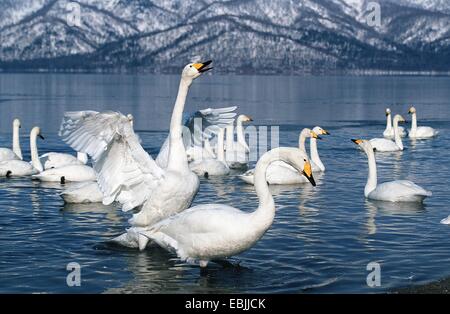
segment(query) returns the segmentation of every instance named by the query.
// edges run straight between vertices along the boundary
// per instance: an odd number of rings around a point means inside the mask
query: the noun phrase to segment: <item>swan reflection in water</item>
[[[365,206],[367,210],[368,217],[366,222],[367,232],[370,235],[376,234],[377,230],[376,221],[376,216],[380,214],[385,216],[418,215],[424,213],[426,210],[426,206],[424,203],[412,202],[392,202],[369,200],[365,200]]]

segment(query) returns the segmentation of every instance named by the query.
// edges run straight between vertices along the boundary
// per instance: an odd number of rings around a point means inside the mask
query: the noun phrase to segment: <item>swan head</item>
[[[276,159],[281,160],[287,163],[297,170],[301,174],[307,178],[310,183],[314,186],[316,186],[312,171],[312,167],[308,156],[305,151],[290,147],[280,147],[268,152],[269,153],[273,152],[279,155]]]
[[[360,139],[352,139],[352,143],[353,142],[357,145],[361,147],[366,153],[370,152],[374,152],[375,150],[372,146],[370,142],[371,141]]]
[[[13,121],[13,128],[21,128],[21,123],[19,119],[17,118],[16,117]]]
[[[397,114],[394,116],[394,122],[400,123],[404,123],[405,121],[405,120],[401,115]]]
[[[390,108],[386,108],[385,112],[386,116],[389,116],[391,113],[391,109]]]
[[[254,120],[250,117],[246,115],[242,115],[244,114],[240,115],[239,115],[237,119],[238,121],[245,122],[250,122]]]
[[[185,66],[182,72],[182,78],[191,82],[198,77],[203,73],[212,69],[213,68],[208,66],[213,62],[211,60],[203,62],[191,63]]]
[[[35,126],[31,131],[30,135],[32,136],[30,137],[38,137],[44,140],[44,138],[42,134],[41,135],[41,131],[40,127]]]
[[[412,114],[416,113],[416,111],[415,107],[411,106],[408,111],[408,114]]]
[[[315,127],[314,127],[312,131],[317,135],[330,135],[330,133],[326,130],[320,127],[321,126],[317,126]]]

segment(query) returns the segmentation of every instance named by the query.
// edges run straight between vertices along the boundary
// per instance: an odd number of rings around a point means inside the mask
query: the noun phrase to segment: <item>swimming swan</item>
[[[381,201],[398,202],[422,202],[427,197],[432,196],[431,192],[426,190],[410,181],[404,180],[399,180],[377,184],[377,172],[375,156],[372,145],[371,145],[370,141],[358,139],[352,139],[352,141],[363,149],[367,155],[368,159],[369,173],[364,192],[365,197],[369,199]]]
[[[77,183],[72,185],[62,192],[61,191],[60,195],[66,203],[101,203],[103,199],[103,195],[99,187],[97,182],[90,181],[86,182]]]
[[[217,158],[206,157],[202,159],[196,160],[189,164],[190,169],[199,176],[209,177],[210,176],[214,176],[227,175],[230,173],[230,169],[227,164],[225,160],[224,149],[224,130],[222,127],[219,131],[217,143]]]
[[[61,138],[77,151],[86,152],[92,158],[99,186],[104,196],[103,203],[107,205],[117,201],[121,203],[123,212],[139,207],[140,211],[132,216],[129,222],[134,226],[148,226],[189,207],[199,188],[199,180],[196,174],[189,169],[188,162],[182,135],[182,122],[183,112],[189,88],[195,79],[205,72],[211,69],[208,65],[212,62],[208,61],[203,63],[194,63],[186,65],[182,72],[179,88],[170,123],[169,142],[169,148],[167,168],[161,168],[149,154],[142,148],[130,122],[128,118],[118,112],[111,112],[99,113],[90,111],[80,112],[69,112],[65,114],[60,133]],[[137,240],[126,232],[115,240],[126,246],[137,247]]]
[[[391,112],[390,108],[386,108],[386,118],[387,120],[386,124],[386,128],[383,133],[383,136],[386,138],[390,139],[394,138],[394,130],[392,126],[392,123]],[[399,126],[398,125],[398,130],[401,137],[405,137],[406,135],[405,129],[403,127]]]
[[[27,176],[32,175],[38,173],[43,170],[42,164],[40,163],[39,158],[36,141],[37,137],[44,138],[41,134],[39,127],[34,127],[30,133],[30,143],[31,159],[32,159],[31,163],[26,161],[20,160],[9,160],[0,162],[0,176],[4,176],[8,177],[15,176]]]
[[[300,174],[290,165],[282,161],[276,161],[271,163],[266,172],[266,179],[268,184],[275,185],[281,185],[296,184],[307,183],[308,181],[304,176]],[[300,133],[299,138],[299,149],[307,156],[305,149],[305,141],[307,137],[316,138],[314,139],[320,138],[315,132],[308,128],[304,128]],[[240,179],[249,184],[254,184],[254,177],[255,169],[252,169],[239,176]],[[308,157],[308,162],[312,164]]]
[[[43,154],[40,158],[40,160],[45,170],[51,169],[53,168],[57,168],[69,165],[84,165],[88,162],[88,157],[86,153],[77,152],[77,156],[71,155],[72,154],[53,152]]]
[[[59,182],[64,185],[67,181],[74,182],[92,181],[96,181],[96,176],[95,172],[93,168],[89,166],[81,164],[71,164],[56,168],[51,168],[43,171],[37,174],[33,175],[33,178],[41,181],[48,182]]]
[[[412,115],[412,123],[411,128],[409,131],[409,137],[415,139],[421,139],[430,138],[435,136],[438,135],[438,131],[434,129],[431,127],[426,126],[422,126],[418,127],[417,124],[417,115],[415,107],[411,107],[407,113]]]
[[[23,159],[20,145],[20,137],[19,130],[21,126],[20,120],[16,118],[16,119],[13,120],[13,141],[12,150],[8,148],[0,148],[0,161],[13,160],[21,160]]]
[[[236,127],[237,141],[234,141],[234,128],[233,124],[227,126],[226,131],[226,152],[225,157],[228,164],[231,169],[246,169],[248,166],[248,156],[250,149],[246,142],[244,132],[243,123],[253,121],[253,119],[246,115],[239,115],[236,121]]]
[[[388,139],[382,138],[375,138],[370,140],[371,145],[376,151],[380,152],[384,152],[401,151],[404,149],[403,145],[398,129],[398,123],[401,122],[405,122],[405,120],[402,116],[397,114],[394,118],[393,121],[394,127],[393,125],[394,133],[394,141]]]
[[[266,172],[270,164],[275,161],[281,160],[292,165],[297,171],[307,177],[311,184],[315,185],[307,155],[302,151],[296,148],[276,148],[262,155],[256,166],[255,175],[255,188],[259,201],[257,209],[250,213],[224,204],[211,204],[197,205],[171,217],[165,219],[147,229],[136,231],[140,236],[139,249],[144,249],[150,239],[154,241],[162,247],[168,250],[173,251],[182,259],[191,263],[198,261],[201,267],[206,267],[210,260],[227,258],[240,253],[249,249],[257,243],[271,226],[275,215],[275,204],[266,181]]]

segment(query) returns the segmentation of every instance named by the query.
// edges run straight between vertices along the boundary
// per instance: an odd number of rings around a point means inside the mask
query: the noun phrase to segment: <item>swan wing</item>
[[[197,111],[188,116],[185,120],[184,126],[188,128],[190,133],[188,137],[183,137],[186,150],[195,145],[201,146],[205,138],[209,138],[213,135],[218,133],[219,129],[229,124],[233,123],[236,115],[235,111],[238,106],[229,106],[231,107],[215,108],[208,108]],[[169,151],[169,137],[168,135],[165,141],[161,148],[156,160],[157,164],[162,168],[166,168],[167,166]],[[197,119],[201,119],[201,123],[196,123]]]
[[[82,111],[78,112],[66,112],[60,130],[60,135],[64,141],[77,151],[88,153],[92,158],[99,186],[104,196],[103,203],[109,204],[116,200],[121,203],[124,211],[130,210],[145,203],[158,183],[164,176],[165,171],[160,167],[142,147],[139,140],[134,131],[129,119],[120,113],[114,112],[99,113],[92,111]]]

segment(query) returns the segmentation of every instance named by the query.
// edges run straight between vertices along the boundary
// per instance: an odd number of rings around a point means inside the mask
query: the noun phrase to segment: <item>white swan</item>
[[[99,187],[97,182],[90,181],[88,182],[83,182],[72,185],[62,192],[61,191],[60,195],[66,203],[100,203],[103,199],[103,195]]]
[[[415,139],[421,139],[430,138],[438,135],[438,131],[434,129],[431,127],[426,126],[422,126],[418,127],[417,124],[417,115],[415,107],[411,107],[408,112],[408,113],[412,115],[412,122],[411,128],[409,131],[409,137]]]
[[[317,139],[321,139],[318,137],[310,136],[310,160],[312,167],[312,168],[313,173],[319,172],[323,172],[325,171],[325,167],[320,158],[317,147]],[[326,130],[320,127],[321,126],[315,126],[312,131],[317,135],[330,135],[330,133]],[[305,144],[303,139],[303,141],[300,148],[304,150],[306,152]]]
[[[386,138],[390,139],[394,138],[394,130],[392,126],[392,123],[391,112],[390,108],[386,108],[386,118],[387,120],[386,124],[386,128],[383,133],[383,136]],[[399,126],[398,125],[398,130],[401,137],[405,137],[406,135],[405,129],[403,127]]]
[[[380,152],[384,152],[401,151],[404,149],[403,145],[398,129],[398,123],[401,122],[405,122],[404,118],[400,115],[396,114],[393,120],[394,127],[393,125],[394,133],[394,141],[388,139],[382,138],[375,138],[370,140],[371,145],[376,151]]]
[[[16,119],[13,120],[13,141],[12,150],[8,148],[0,148],[0,161],[13,160],[21,160],[23,159],[20,145],[20,137],[19,130],[21,126],[20,120],[16,118]]]
[[[8,177],[15,176],[27,176],[32,175],[38,173],[43,170],[42,164],[40,163],[39,158],[36,141],[38,137],[44,139],[40,132],[40,127],[34,127],[30,133],[30,143],[31,159],[31,163],[26,161],[20,160],[9,160],[0,162],[0,176],[4,176]]]
[[[33,178],[46,182],[59,182],[64,185],[67,181],[74,182],[92,181],[96,181],[96,174],[93,168],[89,166],[81,164],[68,164],[70,165],[63,166],[56,168],[51,168],[43,171],[37,174],[33,174]]]
[[[427,197],[432,196],[431,192],[426,190],[410,181],[404,180],[399,180],[377,184],[377,171],[374,151],[370,141],[358,139],[352,141],[363,149],[367,155],[368,159],[369,173],[364,192],[365,197],[369,199],[381,201],[398,202],[422,202]]]
[[[81,152],[77,152],[77,156],[71,155],[72,154],[54,152],[44,153],[41,157],[40,155],[40,160],[43,165],[44,169],[46,170],[54,168],[58,168],[69,165],[85,165],[88,160],[87,154]]]
[[[266,170],[273,161],[281,160],[290,164],[300,173],[307,177],[311,184],[315,184],[311,171],[311,167],[307,161],[307,155],[302,151],[295,148],[276,148],[262,155],[256,166],[255,177],[255,188],[259,201],[257,209],[250,213],[227,205],[217,204],[207,204],[195,206],[143,230],[135,230],[140,236],[140,250],[144,249],[149,239],[154,241],[165,249],[173,251],[183,260],[190,262],[199,262],[201,267],[206,267],[210,260],[227,258],[240,253],[249,249],[259,240],[272,225],[275,214],[275,204],[266,182]]]
[[[170,124],[168,163],[166,169],[161,168],[141,146],[138,139],[128,118],[117,112],[96,113],[91,111],[87,112],[72,112],[66,113],[60,131],[61,138],[75,150],[88,153],[92,159],[100,188],[104,196],[103,201],[105,205],[110,204],[114,201],[121,202],[124,212],[140,206],[140,211],[131,218],[130,222],[132,226],[148,226],[189,207],[199,188],[199,179],[189,168],[182,136],[182,123],[183,111],[189,88],[195,79],[208,70],[209,62],[188,64],[183,70]],[[132,233],[126,233],[116,238],[116,241],[126,246],[137,247],[137,240]]]
[[[266,179],[268,184],[275,185],[283,185],[296,184],[307,183],[308,181],[303,175],[299,174],[293,167],[286,163],[282,161],[278,161],[271,163],[266,172]],[[308,128],[304,128],[299,135],[299,149],[307,156],[305,149],[305,144],[306,138],[311,137],[316,138],[320,138],[315,132]],[[255,169],[252,169],[239,176],[240,179],[249,184],[254,184],[254,177]],[[309,158],[307,162],[310,162]]]
[[[248,156],[250,149],[247,144],[245,138],[243,123],[253,121],[253,119],[246,115],[239,115],[236,121],[236,127],[237,141],[234,141],[234,128],[233,124],[227,126],[226,131],[226,153],[225,157],[228,164],[231,169],[246,169],[248,166]]]
[[[196,160],[189,164],[190,169],[199,176],[209,177],[210,176],[216,176],[227,175],[230,173],[230,169],[227,164],[225,160],[224,151],[224,130],[222,127],[219,131],[217,142],[217,158],[206,157],[202,159]]]

